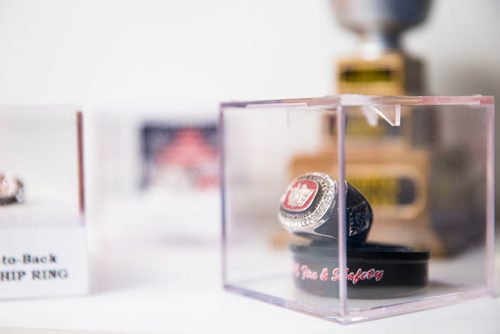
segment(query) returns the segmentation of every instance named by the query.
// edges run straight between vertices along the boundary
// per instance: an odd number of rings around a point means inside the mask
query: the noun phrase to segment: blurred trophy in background
[[[451,252],[456,245],[450,245],[433,223],[429,185],[432,168],[435,122],[432,118],[432,113],[414,110],[407,108],[401,110],[402,126],[395,127],[383,121],[379,121],[376,126],[371,125],[361,108],[348,107],[346,132],[346,171],[348,181],[364,194],[373,207],[376,223],[369,236],[370,241],[403,244],[432,250],[434,255]],[[332,0],[333,8],[338,21],[345,27],[359,35],[361,43],[352,54],[339,60],[336,65],[335,74],[339,94],[394,95],[422,95],[424,91],[423,62],[401,50],[401,32],[425,21],[431,4],[431,0]],[[323,147],[316,154],[295,155],[291,163],[291,177],[312,171],[321,171],[337,175],[335,115],[326,115],[324,121]]]
[[[351,55],[342,59],[338,62],[336,71],[339,94],[349,93],[373,95],[415,95],[420,94],[424,91],[423,82],[423,63],[415,57],[409,55],[401,49],[401,33],[405,30],[415,26],[425,21],[431,4],[430,0],[332,0],[334,11],[338,21],[346,28],[359,35],[360,43],[356,51]]]

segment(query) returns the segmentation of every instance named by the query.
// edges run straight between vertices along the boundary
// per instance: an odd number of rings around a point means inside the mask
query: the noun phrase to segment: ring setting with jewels
[[[337,239],[338,235],[337,202],[338,188],[338,182],[327,174],[319,172],[310,172],[302,175],[294,179],[290,184],[281,198],[278,216],[281,225],[290,232],[299,235],[308,237],[314,240],[328,240]],[[346,182],[346,219],[348,243],[357,244],[365,242],[373,219],[372,211],[370,205],[358,190]]]
[[[335,196],[337,192],[337,185],[336,181],[326,174],[320,173],[308,173],[293,180],[282,198],[279,213],[279,219],[282,225],[287,229],[292,232],[300,231],[303,227],[316,227],[327,221],[325,220],[335,204]]]

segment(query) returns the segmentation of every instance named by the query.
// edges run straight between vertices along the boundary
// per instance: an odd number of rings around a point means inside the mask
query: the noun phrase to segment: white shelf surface
[[[330,332],[355,333],[440,333],[453,331],[453,333],[500,333],[500,298],[478,299],[446,307],[351,325],[345,326],[285,309],[225,291],[221,288],[221,270],[219,244],[217,240],[152,239],[141,243],[124,240],[107,243],[98,253],[91,256],[92,294],[83,297],[31,300],[0,301],[0,333],[16,334],[21,333],[40,334],[77,331],[120,332],[225,333],[251,332],[264,333],[276,332],[283,333],[298,332],[303,333]],[[497,256],[497,269],[500,264]]]

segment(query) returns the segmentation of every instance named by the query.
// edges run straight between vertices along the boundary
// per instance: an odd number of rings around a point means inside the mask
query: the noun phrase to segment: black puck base
[[[347,248],[347,285],[349,298],[364,299],[374,299],[403,297],[417,293],[428,284],[428,264],[431,252],[418,250],[403,246],[372,243],[367,243]],[[294,278],[296,286],[302,290],[318,296],[329,297],[338,297],[339,289],[340,272],[338,266],[338,248],[330,243],[314,242],[308,245],[302,245],[294,244],[290,245],[294,260]]]

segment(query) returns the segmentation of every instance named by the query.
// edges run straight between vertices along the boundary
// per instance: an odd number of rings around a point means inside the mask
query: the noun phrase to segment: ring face
[[[335,197],[337,193],[337,182],[325,173],[307,173],[293,180],[282,197],[280,202],[279,215],[279,220],[284,227],[291,232],[300,232],[306,229],[313,229],[327,221],[335,204]]]
[[[285,198],[283,202],[283,208],[290,212],[300,212],[308,209],[311,205],[315,198],[318,193],[319,185],[316,181],[312,180],[302,179],[304,180],[297,180],[292,184],[290,188],[285,195]]]

